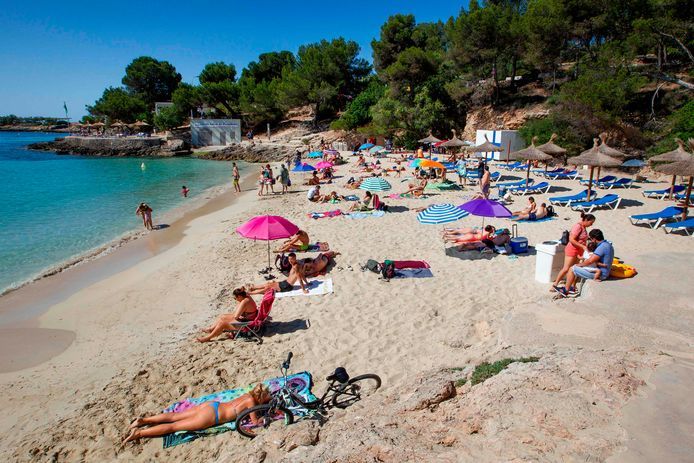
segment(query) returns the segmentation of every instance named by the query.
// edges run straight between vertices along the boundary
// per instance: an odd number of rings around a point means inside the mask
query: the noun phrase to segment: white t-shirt
[[[310,188],[307,194],[307,198],[310,200],[312,200],[315,196],[319,195],[317,186],[312,186],[314,187]]]

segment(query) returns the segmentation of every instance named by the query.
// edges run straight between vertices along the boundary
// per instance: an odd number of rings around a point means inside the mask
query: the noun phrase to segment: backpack
[[[568,245],[569,241],[569,231],[567,230],[565,230],[562,234],[560,241],[561,244],[565,246]]]
[[[289,258],[283,253],[281,254],[276,256],[275,263],[276,267],[280,272],[285,273],[291,270],[292,267],[289,261]]]
[[[557,215],[552,205],[550,205],[546,207],[547,213],[547,217],[553,217]]]
[[[368,259],[364,267],[361,269],[363,270],[367,269],[375,273],[379,273],[380,271],[380,264],[376,261],[372,259]]]
[[[390,260],[386,260],[382,266],[381,270],[381,274],[384,280],[389,280],[395,277],[396,275],[395,263],[394,262]]]

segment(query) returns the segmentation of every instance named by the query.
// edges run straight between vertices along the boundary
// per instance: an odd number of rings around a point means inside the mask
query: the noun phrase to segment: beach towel
[[[321,243],[320,241],[315,243],[309,244],[308,249],[293,248],[289,251],[296,253],[305,252],[317,252],[321,251],[324,252],[330,250],[329,243],[325,242]]]
[[[431,267],[427,262],[423,261],[409,260],[403,260],[401,261],[394,261],[395,266],[396,270],[411,269],[427,269]]]
[[[196,398],[190,398],[177,402],[166,408],[163,412],[182,412],[205,402],[215,401],[223,403],[231,401],[252,390],[255,384],[245,387],[223,391]],[[222,433],[235,430],[235,422],[230,422],[199,431],[181,431],[163,436],[163,448],[167,448],[192,441],[198,438]],[[308,372],[302,372],[287,376],[287,384],[306,401],[318,400],[311,392],[312,384],[312,375]],[[282,377],[262,381],[273,394],[285,383]],[[308,415],[311,411],[299,409],[292,409],[296,421]]]
[[[344,214],[345,217],[352,219],[360,219],[370,217],[381,217],[386,213],[383,211],[365,211],[363,212],[353,212],[348,214]]]
[[[400,269],[396,270],[396,274],[395,278],[429,278],[434,276],[430,268],[408,268],[406,269]]]
[[[336,210],[324,212],[313,212],[308,214],[309,219],[310,218],[316,219],[323,218],[330,218],[339,216],[343,214],[341,210]]]
[[[360,198],[356,195],[347,195],[349,196],[345,196],[344,199],[346,201],[358,201],[359,199]]]
[[[401,193],[399,194],[395,193],[389,195],[388,198],[393,199],[425,199],[429,198],[429,196],[425,194],[423,194],[416,196],[412,194],[407,194]]]
[[[515,221],[518,223],[536,223],[550,221],[555,219],[555,217],[548,217],[550,216],[535,220],[521,220]]]
[[[328,294],[333,292],[333,284],[331,278],[325,279],[317,279],[309,280],[307,288],[310,292],[304,293],[299,285],[295,285],[293,291],[283,292],[276,292],[274,297],[279,298],[301,296],[311,296]]]

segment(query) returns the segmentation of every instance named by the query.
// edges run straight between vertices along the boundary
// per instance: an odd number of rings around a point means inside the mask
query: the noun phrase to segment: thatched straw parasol
[[[520,159],[528,161],[527,171],[526,178],[526,185],[528,184],[530,168],[530,161],[536,161],[547,162],[553,159],[552,156],[536,148],[535,143],[537,141],[537,137],[533,137],[531,145],[528,147],[510,154],[509,157],[515,159]]]
[[[150,124],[147,123],[143,121],[138,121],[131,125],[136,128],[150,127]]]
[[[432,131],[430,130],[427,137],[422,139],[418,140],[419,143],[427,144],[431,144],[439,142],[441,140],[437,138],[432,135]]]
[[[92,127],[100,128],[105,126],[105,124],[104,123],[99,121],[100,122],[98,122],[91,124],[91,128]]]
[[[599,136],[601,142],[598,148],[601,153],[616,159],[623,159],[629,157],[628,155],[606,144],[607,133],[603,132]],[[601,167],[598,167],[597,178],[600,178],[601,171]]]
[[[452,129],[453,137],[449,140],[441,144],[440,146],[447,147],[458,147],[465,146],[465,142],[457,138],[456,131],[455,129]]]
[[[678,138],[674,139],[678,145],[676,149],[650,158],[649,162],[672,162],[687,161],[692,158],[692,154],[691,154],[685,150],[684,142]],[[671,200],[673,195],[676,181],[677,173],[674,173],[672,179],[669,198]]]
[[[537,146],[537,149],[543,152],[552,156],[559,156],[565,154],[567,150],[559,146],[554,143],[557,137],[557,133],[553,133],[550,138],[549,141],[541,145]]]
[[[656,167],[655,170],[666,174],[688,176],[689,178],[683,206],[682,220],[686,219],[691,195],[692,186],[694,178],[694,156],[690,155],[690,159],[666,164]]]
[[[110,125],[110,127],[121,128],[126,126],[127,125],[119,121],[116,121]]]
[[[588,198],[590,198],[593,176],[595,167],[616,167],[621,165],[622,162],[603,153],[599,149],[599,139],[595,137],[593,147],[583,152],[578,156],[567,159],[567,164],[578,165],[586,165],[590,166],[590,174],[587,195]]]

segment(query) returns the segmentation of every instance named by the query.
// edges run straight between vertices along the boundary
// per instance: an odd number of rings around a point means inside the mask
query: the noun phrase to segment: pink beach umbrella
[[[287,238],[293,235],[299,230],[297,226],[280,216],[263,215],[265,216],[256,216],[235,230],[243,237],[256,240],[267,240],[268,266],[262,273],[269,273],[271,269],[270,254],[270,241],[280,239]]]
[[[322,162],[318,162],[315,167],[319,169],[328,168],[333,167],[333,164],[330,162],[324,161],[320,161]]]

